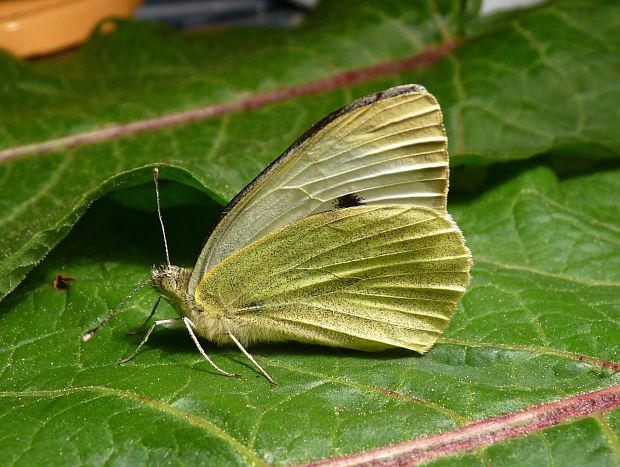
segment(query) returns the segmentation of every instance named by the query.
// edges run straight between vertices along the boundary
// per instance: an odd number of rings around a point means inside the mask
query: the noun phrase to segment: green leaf
[[[483,19],[459,12],[459,2],[431,1],[412,8],[410,1],[325,3],[299,30],[222,30],[185,36],[145,23],[118,23],[113,35],[94,35],[86,46],[64,56],[25,64],[0,56],[0,249],[0,296],[8,295],[0,305],[0,464],[197,464],[207,459],[216,465],[307,462],[347,455],[350,460],[410,462],[416,459],[454,464],[617,464],[620,459],[620,250],[620,190],[617,75],[620,68],[620,8],[615,1],[563,1]],[[462,228],[475,261],[471,286],[440,342],[424,357],[402,350],[372,354],[296,344],[256,347],[252,353],[280,384],[272,389],[236,349],[203,344],[215,362],[242,377],[233,380],[214,373],[184,331],[158,330],[138,356],[124,367],[115,362],[133,351],[142,337],[125,335],[142,324],[155,299],[154,291],[142,290],[87,344],[80,336],[126,296],[164,257],[149,167],[161,165],[163,209],[174,263],[192,267],[204,236],[228,200],[316,120],[358,96],[404,82],[423,83],[442,103],[454,161],[449,209]],[[163,125],[176,112],[222,105],[216,115],[188,114],[176,125]],[[58,274],[72,278],[66,290],[55,290],[51,283]],[[157,317],[175,316],[171,307],[161,306]],[[123,137],[103,131],[113,123],[129,124],[115,128]],[[439,59],[420,68],[417,55]],[[138,133],[131,124],[153,117]]]
[[[609,192],[599,192],[601,187],[616,190],[620,184],[619,171],[610,171],[570,179],[559,184],[550,170],[541,168],[503,184],[475,201],[475,215],[468,211],[473,205],[456,205],[452,210],[467,239],[468,245],[474,253],[476,273],[463,304],[466,309],[492,299],[498,305],[495,310],[488,309],[481,322],[465,313],[459,314],[449,328],[463,338],[518,345],[549,347],[612,361],[620,360],[620,329],[617,322],[618,304],[616,299],[620,282],[620,205],[610,205]]]
[[[272,390],[236,350],[205,345],[208,352],[225,369],[242,374],[240,380],[221,377],[199,356],[185,332],[159,331],[133,362],[121,367],[115,362],[133,351],[140,337],[124,335],[140,324],[156,296],[145,290],[91,341],[82,344],[80,336],[149,272],[149,265],[163,260],[156,216],[106,198],[91,209],[76,228],[2,305],[0,333],[3,344],[0,436],[6,448],[0,458],[10,463],[85,463],[139,461],[188,463],[197,452],[217,463],[300,462],[351,453],[461,427],[473,421],[521,409],[603,387],[614,387],[620,400],[620,376],[609,361],[620,360],[619,287],[617,261],[620,251],[619,211],[608,212],[609,207],[596,192],[600,186],[620,189],[618,170],[558,182],[549,169],[539,167],[506,182],[470,203],[458,202],[452,208],[476,257],[472,285],[441,341],[423,358],[402,350],[375,354],[293,344],[255,348],[254,354],[280,384]],[[189,261],[209,220],[196,213],[215,214],[212,204],[204,203],[165,209],[173,257]],[[558,257],[549,238],[561,242],[567,236],[573,244],[570,256]],[[75,278],[66,291],[55,291],[50,284],[56,273]],[[546,457],[554,451],[553,437],[543,433]],[[612,447],[599,450],[600,459],[614,455]],[[591,196],[587,211],[581,208],[581,196]],[[605,434],[600,428],[594,435],[604,445]],[[170,186],[165,186],[161,197],[167,198]],[[605,222],[613,214],[615,225]]]
[[[611,129],[617,121],[617,103],[620,99],[620,91],[614,78],[620,68],[620,10],[615,2],[597,2],[595,9],[590,2],[566,0],[551,2],[545,7],[487,21],[453,53],[416,79],[427,84],[443,105],[452,154],[477,164],[527,158],[533,155],[548,152],[581,157],[584,151],[592,158],[609,157],[617,158],[620,153],[620,133]]]
[[[182,35],[153,23],[117,22],[115,33],[108,35],[95,33],[84,47],[69,56],[23,65],[6,56],[0,58],[0,81],[3,87],[1,125],[5,131],[1,134],[0,148],[42,141],[100,128],[105,125],[132,121],[215,103],[238,101],[247,93],[271,90],[332,77],[339,72],[358,69],[414,55],[433,45],[452,39],[461,15],[459,5],[449,0],[441,0],[412,8],[406,1],[392,0],[376,5],[372,2],[361,3],[354,0],[324,2],[300,28],[288,29],[248,28]],[[39,110],[33,115],[32,108]]]
[[[0,298],[6,295],[63,238],[92,201],[117,187],[147,181],[146,167],[159,163],[184,170],[168,170],[163,175],[202,188],[222,203],[228,200],[320,117],[362,95],[405,82],[422,82],[437,96],[443,108],[454,162],[478,164],[530,157],[543,152],[555,152],[563,156],[616,157],[620,151],[620,138],[614,118],[620,93],[613,78],[620,67],[620,7],[612,0],[599,2],[594,9],[585,1],[565,0],[519,14],[471,24],[475,33],[460,42],[455,38],[461,16],[455,1],[427,2],[424,7],[411,8],[409,2],[326,2],[299,31],[226,31],[184,36],[148,24],[119,22],[116,32],[108,36],[97,35],[75,54],[31,64],[21,64],[0,56],[2,86],[0,126],[6,149],[0,153],[0,222]],[[416,57],[424,63],[443,57],[436,64],[420,69]],[[168,125],[175,117],[185,124]],[[197,113],[175,114],[192,109]]]

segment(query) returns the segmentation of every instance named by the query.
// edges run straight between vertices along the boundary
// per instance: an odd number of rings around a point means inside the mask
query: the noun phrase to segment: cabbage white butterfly
[[[446,210],[449,171],[447,145],[440,107],[434,97],[420,85],[404,85],[366,96],[330,114],[307,131],[230,202],[206,242],[192,270],[171,265],[157,196],[158,212],[164,235],[167,264],[153,270],[151,277],[132,292],[97,327],[82,336],[87,341],[135,291],[150,282],[178,312],[181,318],[155,321],[136,350],[121,363],[134,357],[157,326],[184,326],[206,360],[223,375],[235,376],[216,365],[200,346],[197,335],[219,344],[235,344],[272,384],[273,380],[244,347],[259,342],[298,341],[370,351],[401,347],[424,353],[433,345],[449,321],[468,284],[472,259],[462,234]]]

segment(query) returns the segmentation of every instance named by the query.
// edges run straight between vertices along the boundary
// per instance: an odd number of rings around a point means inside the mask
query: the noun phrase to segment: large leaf
[[[553,425],[575,416],[571,395],[608,387],[620,403],[620,375],[612,362],[620,360],[619,281],[620,234],[618,206],[610,206],[598,189],[620,190],[620,172],[612,171],[558,182],[549,169],[539,167],[506,182],[473,201],[452,206],[476,259],[471,287],[440,343],[422,358],[404,350],[374,354],[293,344],[255,348],[255,355],[280,384],[272,389],[235,349],[206,347],[220,365],[243,376],[234,380],[219,375],[199,356],[185,332],[160,331],[131,363],[119,367],[115,361],[133,351],[139,338],[124,335],[141,323],[156,294],[145,291],[91,341],[83,344],[79,336],[148,273],[149,265],[162,259],[162,248],[155,216],[108,199],[97,204],[62,243],[3,304],[1,334],[3,344],[0,436],[4,463],[109,463],[137,461],[189,463],[198,456],[217,464],[259,462],[292,463],[341,455],[447,431],[447,435],[470,422],[523,409],[522,417],[535,412],[533,406],[558,399],[567,405]],[[185,263],[200,240],[203,224],[187,232],[188,220],[213,208],[204,203],[166,210],[173,255]],[[587,443],[572,442],[574,451],[590,450],[588,455],[598,463],[614,457],[613,443],[605,447],[616,416],[602,411],[585,433],[578,429],[572,438],[589,436]],[[534,444],[558,465],[565,445],[562,436],[540,432]],[[49,283],[57,273],[75,278],[66,292],[55,291]],[[483,446],[484,424],[467,432],[473,447]],[[494,449],[500,459],[530,448]],[[571,423],[554,428],[570,433],[577,428]],[[608,408],[592,403],[589,412]],[[430,451],[436,456],[443,452],[435,446]],[[498,429],[508,429],[511,424],[506,421]],[[584,208],[582,198],[591,199]]]
[[[147,171],[137,169],[156,163],[168,163],[186,171],[167,170],[164,175],[202,187],[222,202],[229,199],[313,123],[327,113],[361,95],[406,82],[424,83],[438,98],[444,110],[454,161],[479,163],[529,157],[547,151],[581,154],[585,146],[589,157],[616,156],[620,151],[616,109],[620,94],[614,78],[620,67],[620,8],[614,0],[602,1],[593,9],[587,1],[564,1],[479,25],[477,33],[459,42],[454,38],[461,15],[452,1],[426,3],[415,9],[405,0],[389,2],[327,2],[300,31],[231,31],[184,37],[147,25],[122,22],[112,36],[97,37],[74,55],[33,64],[19,64],[7,57],[1,58],[0,127],[6,149],[0,153],[0,223],[0,298],[13,289],[33,266],[65,235],[92,201],[121,184],[147,180]],[[420,64],[437,59],[453,48],[453,52],[429,68],[417,69]],[[107,126],[122,121],[126,126]],[[190,114],[173,114],[186,109]],[[170,121],[186,123],[170,126]]]
[[[0,58],[2,151],[0,170],[0,289],[4,295],[28,278],[0,304],[0,464],[196,464],[296,463],[346,456],[345,462],[432,460],[468,464],[612,464],[620,462],[620,291],[620,175],[615,160],[620,148],[618,132],[619,6],[614,2],[559,1],[531,10],[463,23],[456,2],[425,2],[416,10],[406,1],[325,3],[300,31],[224,31],[185,37],[145,24],[120,23],[112,36],[95,36],[85,47],[64,57],[25,64]],[[471,287],[441,340],[425,357],[401,350],[373,354],[295,344],[255,347],[254,354],[280,384],[272,389],[235,349],[204,345],[219,365],[242,376],[234,380],[219,375],[199,356],[185,332],[157,331],[136,359],[122,367],[115,362],[133,351],[141,336],[126,336],[142,322],[155,299],[153,291],[143,290],[88,344],[79,337],[148,274],[164,258],[148,166],[163,162],[162,176],[182,183],[163,183],[162,196],[174,263],[191,266],[203,237],[224,203],[313,122],[354,97],[403,82],[422,82],[437,96],[443,108],[457,170],[453,170],[453,188],[449,208],[462,228],[476,260]],[[206,107],[205,112],[182,115],[178,126],[163,126],[176,111]],[[74,278],[67,290],[55,291],[50,282],[58,274]],[[104,127],[113,122],[128,123],[107,134]],[[158,118],[137,128],[132,124],[149,116]],[[476,166],[518,159],[483,170]],[[467,38],[455,40],[457,30],[469,31]],[[522,161],[544,152],[554,157]],[[175,315],[164,305],[159,315]]]

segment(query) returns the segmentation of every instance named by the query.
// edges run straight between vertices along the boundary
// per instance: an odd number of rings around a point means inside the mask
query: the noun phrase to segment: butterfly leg
[[[138,346],[134,351],[134,352],[127,357],[118,361],[118,364],[122,365],[128,362],[134,358],[139,352],[144,345],[148,340],[150,336],[156,327],[160,326],[169,327],[177,327],[182,326],[179,319],[166,319],[155,321],[152,326],[151,326]]]
[[[230,373],[222,369],[213,362],[203,349],[200,344],[192,328],[195,328],[194,324],[187,317],[183,317],[182,320],[190,334],[194,342],[202,356],[217,370],[221,373],[227,376],[234,377],[239,376],[233,373]]]
[[[265,377],[272,385],[276,385],[276,383],[270,376],[259,364],[253,357],[242,345],[238,340],[232,333],[228,332],[229,336],[237,346],[244,354],[260,371]]]

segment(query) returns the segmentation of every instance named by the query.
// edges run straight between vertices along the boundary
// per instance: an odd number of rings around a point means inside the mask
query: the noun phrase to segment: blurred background
[[[101,23],[107,18],[123,18],[131,16],[135,18],[161,22],[180,30],[189,31],[236,26],[259,26],[263,25],[289,27],[301,24],[306,13],[317,5],[320,0],[5,0],[0,3],[0,47],[11,54],[23,58],[38,57],[60,52],[76,46],[85,41],[97,26],[104,32],[112,25]],[[532,5],[543,0],[482,0],[481,12],[485,14],[499,10]]]

